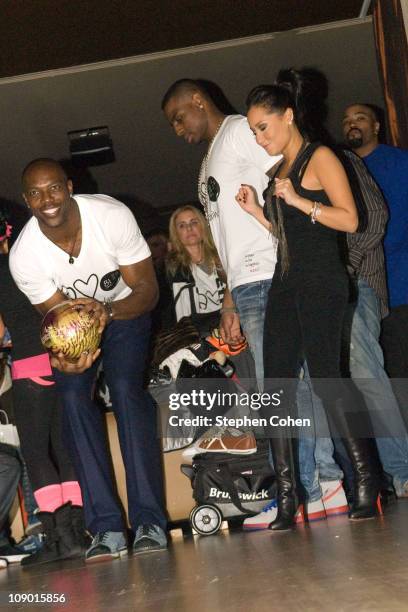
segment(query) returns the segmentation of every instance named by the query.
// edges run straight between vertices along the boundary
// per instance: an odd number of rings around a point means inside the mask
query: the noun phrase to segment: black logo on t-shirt
[[[113,289],[118,283],[120,279],[121,275],[119,270],[115,270],[113,271],[108,273],[104,275],[100,281],[100,288],[104,291],[109,291]]]
[[[87,280],[77,279],[74,282],[72,287],[61,286],[61,291],[70,299],[75,299],[82,296],[94,299],[98,289],[98,284],[103,291],[110,291],[116,287],[121,277],[120,270],[114,270],[104,275],[99,282],[99,276],[94,273],[90,275]]]
[[[94,298],[97,291],[98,283],[98,276],[95,274],[91,274],[86,281],[79,279],[75,280],[73,284],[75,291],[83,296],[87,297]]]
[[[220,192],[220,187],[218,183],[214,177],[210,176],[208,179],[207,184],[207,190],[210,201],[215,202],[216,202],[219,196]]]

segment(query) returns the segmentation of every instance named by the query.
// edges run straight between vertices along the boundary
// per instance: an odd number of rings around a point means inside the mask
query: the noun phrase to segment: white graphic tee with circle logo
[[[150,256],[150,250],[142,235],[132,212],[122,203],[108,196],[107,195],[74,195],[79,208],[82,227],[82,240],[80,253],[71,265],[68,254],[52,242],[41,231],[37,220],[34,216],[26,225],[20,234],[10,253],[10,270],[17,285],[33,304],[39,304],[48,300],[57,290],[61,290],[69,299],[88,297],[103,302],[108,302],[122,299],[131,293],[131,289],[124,283],[118,267],[140,262]]]
[[[253,186],[257,192],[259,203],[263,204],[262,194],[268,183],[267,171],[281,158],[269,156],[263,148],[257,144],[245,117],[237,114],[226,117],[214,139],[201,167],[199,179],[199,198],[205,210],[215,244],[227,277],[229,289],[252,282],[272,278],[276,262],[277,241],[257,220],[241,209],[235,199],[241,184],[245,183]]]

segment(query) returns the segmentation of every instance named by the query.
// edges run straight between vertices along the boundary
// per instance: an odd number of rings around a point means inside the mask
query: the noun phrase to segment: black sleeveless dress
[[[297,377],[300,365],[306,358],[311,376],[323,378],[340,376],[341,329],[348,299],[349,283],[339,244],[338,232],[317,222],[313,224],[308,215],[280,200],[290,268],[282,274],[282,257],[279,248],[277,264],[269,293],[265,319],[264,344],[264,356],[265,378]],[[295,161],[288,175],[296,192],[301,196],[324,205],[331,205],[327,195],[324,190],[309,190],[302,187],[301,183],[309,161],[320,143],[308,144]],[[271,195],[278,166],[265,193],[266,199],[270,198],[272,211],[276,217],[276,197]],[[264,215],[269,220],[270,208],[265,204]]]

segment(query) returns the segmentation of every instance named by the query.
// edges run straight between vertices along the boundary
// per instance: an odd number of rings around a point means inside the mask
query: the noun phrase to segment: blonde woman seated
[[[203,214],[195,206],[187,205],[179,208],[172,214],[169,225],[170,251],[167,260],[167,271],[173,294],[175,311],[177,321],[186,316],[190,317],[203,338],[219,325],[221,308],[226,290],[226,278],[220,263],[219,258]]]

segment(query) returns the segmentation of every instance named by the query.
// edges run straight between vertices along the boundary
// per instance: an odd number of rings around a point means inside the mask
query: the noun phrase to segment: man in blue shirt
[[[379,143],[380,122],[376,108],[368,104],[354,104],[346,108],[343,120],[343,135],[350,148],[361,157],[382,191],[389,208],[389,219],[385,234],[384,243],[390,310],[390,314],[384,319],[381,339],[384,352],[385,363],[389,376],[393,378],[395,391],[403,411],[408,408],[407,386],[408,372],[408,203],[408,151]]]

